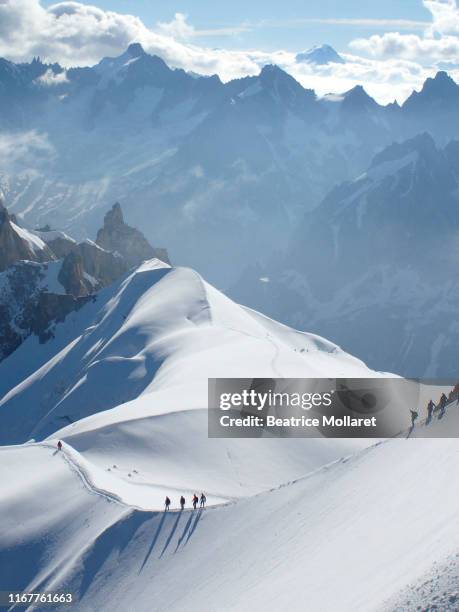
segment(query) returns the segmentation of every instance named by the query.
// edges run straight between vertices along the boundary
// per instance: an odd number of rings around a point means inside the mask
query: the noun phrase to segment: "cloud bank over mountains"
[[[159,23],[153,28],[148,28],[139,17],[103,10],[98,7],[71,1],[57,3],[46,8],[37,0],[0,0],[0,55],[15,61],[29,60],[37,55],[48,61],[57,61],[66,66],[96,64],[103,56],[116,56],[133,41],[140,42],[147,52],[159,55],[172,66],[207,75],[216,73],[225,81],[242,76],[258,74],[264,64],[275,63],[291,74],[305,86],[313,88],[320,94],[350,89],[357,83],[363,84],[369,93],[381,102],[390,102],[396,97],[401,102],[429,76],[433,75],[440,65],[447,64],[452,75],[459,64],[459,12],[455,0],[424,0],[423,5],[430,11],[432,18],[423,31],[418,23],[416,35],[395,22],[396,31],[353,40],[349,43],[350,53],[339,50],[346,63],[318,64],[297,62],[297,53],[304,50],[287,51],[239,50],[207,47],[198,43],[205,36],[231,36],[259,27],[263,24],[242,23],[235,26],[206,30],[197,30],[184,14],[177,13],[169,23]]]

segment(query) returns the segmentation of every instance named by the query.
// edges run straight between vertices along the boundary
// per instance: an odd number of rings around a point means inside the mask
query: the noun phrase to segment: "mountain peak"
[[[450,77],[446,71],[438,71],[435,76],[433,80],[437,82],[445,82],[454,83],[453,79]]]
[[[365,90],[362,85],[357,85],[343,94],[343,105],[348,108],[357,110],[361,110],[363,108],[369,108],[378,106],[378,104]]]
[[[104,218],[104,228],[111,228],[118,227],[124,225],[124,218],[122,210],[120,205],[117,201],[112,207],[106,214]]]
[[[276,85],[281,84],[281,83],[291,87],[291,86],[296,87],[303,89],[302,87],[294,77],[284,70],[278,66],[273,64],[269,64],[262,67],[259,77],[262,83],[267,84],[271,84],[276,83]]]
[[[288,74],[277,65],[275,64],[267,64],[263,66],[261,71],[260,76],[269,76],[284,75]]]
[[[351,89],[347,91],[344,95],[349,98],[350,97],[365,97],[365,96],[369,97],[362,85],[356,85]]]
[[[123,256],[129,266],[136,266],[146,260],[154,258],[162,259],[168,263],[168,257],[167,252],[163,249],[154,249],[139,230],[130,226],[125,223],[122,210],[120,205],[117,201],[105,215],[103,228],[99,230],[96,240],[96,244],[106,250],[118,253]]]
[[[331,63],[337,63],[344,64],[345,60],[339,55],[333,47],[327,44],[313,46],[313,47],[296,55],[296,61],[301,62],[310,63],[318,65],[325,65]]]
[[[447,72],[443,71],[438,71],[434,78],[428,78],[425,82],[423,86],[422,93],[429,93],[433,92],[442,94],[446,94],[452,91],[456,91],[458,86],[453,79],[449,76]]]
[[[443,71],[439,71],[434,77],[430,77],[426,79],[420,92],[414,91],[407,99],[403,105],[403,109],[420,110],[428,111],[432,109],[431,104],[435,105],[436,110],[438,110],[437,104],[445,105],[452,105],[456,109],[457,102],[459,98],[459,87],[455,81],[451,78],[447,72]]]
[[[141,44],[137,42],[134,42],[129,45],[126,52],[133,58],[136,57],[140,57],[147,54],[146,53]]]

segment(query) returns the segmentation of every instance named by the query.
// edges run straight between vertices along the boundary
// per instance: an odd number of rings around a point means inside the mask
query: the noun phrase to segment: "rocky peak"
[[[115,230],[115,229],[125,225],[124,218],[120,204],[117,201],[112,207],[106,214],[104,218],[104,229],[109,230]]]
[[[119,203],[115,203],[111,209],[105,216],[103,228],[99,230],[96,240],[96,244],[106,250],[119,253],[126,261],[129,267],[136,266],[146,260],[154,258],[166,259],[169,264],[167,254],[164,249],[157,249],[153,248],[141,232],[125,223],[121,207]]]
[[[138,43],[134,42],[129,45],[127,49],[127,53],[132,57],[139,57],[146,54],[141,44],[137,42]]]
[[[376,108],[380,105],[369,95],[361,85],[357,85],[345,93],[344,96],[342,107],[348,110],[357,111],[361,111],[365,109],[371,109]]]
[[[0,272],[4,270],[13,264],[23,260],[38,262],[50,261],[55,259],[54,255],[44,242],[36,236],[26,230],[20,228],[14,223],[5,206],[2,196],[0,194]]]

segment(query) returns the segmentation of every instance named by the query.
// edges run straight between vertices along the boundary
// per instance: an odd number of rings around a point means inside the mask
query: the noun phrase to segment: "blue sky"
[[[82,3],[98,6],[104,9],[139,16],[148,27],[153,27],[159,22],[170,22],[177,12],[186,14],[190,23],[198,30],[215,30],[245,26],[247,30],[232,34],[200,36],[200,43],[228,48],[260,48],[271,51],[280,48],[296,51],[326,42],[340,50],[346,50],[348,43],[355,38],[365,37],[377,32],[387,32],[400,29],[400,20],[429,23],[432,17],[420,0],[345,0],[323,0],[319,1],[297,0],[232,0],[228,2],[217,2],[210,0],[179,0],[172,2],[160,2],[156,0],[98,0]],[[339,19],[350,20],[377,20],[380,24],[336,23]],[[403,25],[403,32],[419,32],[419,26],[411,27],[407,23]],[[331,20],[331,23],[319,23],[313,20]],[[41,4],[49,6],[55,2],[48,1]]]

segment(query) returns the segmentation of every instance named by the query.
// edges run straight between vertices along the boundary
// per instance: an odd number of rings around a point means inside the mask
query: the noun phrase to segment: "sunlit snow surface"
[[[369,449],[365,440],[293,439],[207,439],[207,377],[376,376],[365,365],[322,338],[292,330],[230,301],[189,268],[170,268],[153,259],[56,327],[56,337],[44,346],[31,337],[1,365],[0,429],[3,443],[26,442],[22,445],[0,447],[0,590],[71,590],[79,599],[78,610],[311,610],[337,611],[376,610],[421,579],[435,562],[449,563],[458,546],[458,493],[454,484],[459,464],[457,440],[392,440]],[[191,511],[191,495],[206,492],[209,508]],[[172,498],[172,511],[166,515],[162,510],[166,494]],[[180,494],[186,497],[186,511],[177,511]],[[453,413],[433,426],[445,429]],[[64,441],[63,452],[55,450],[58,438]]]

